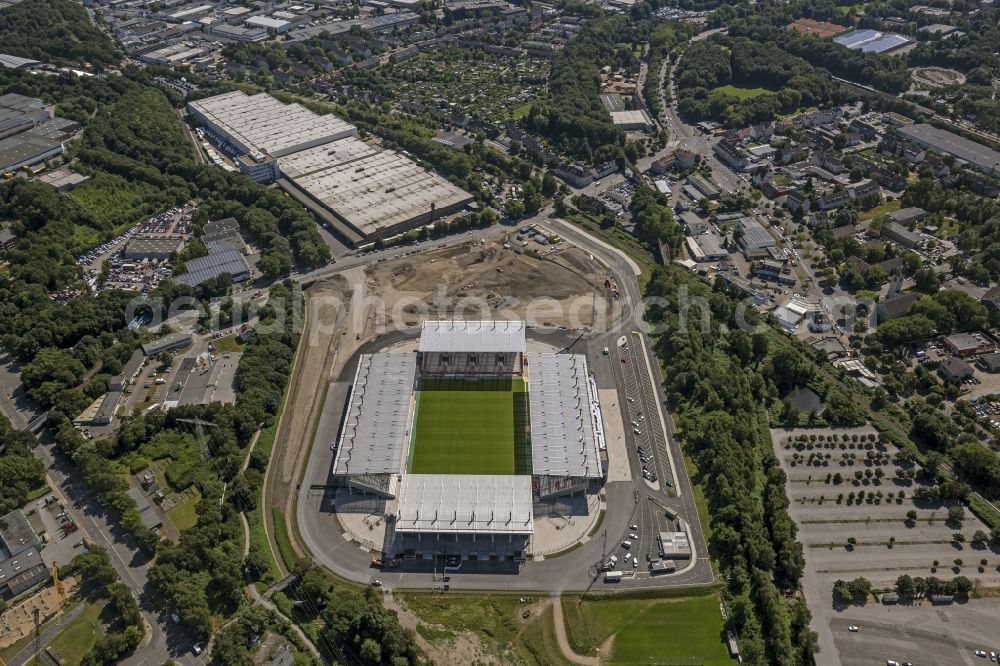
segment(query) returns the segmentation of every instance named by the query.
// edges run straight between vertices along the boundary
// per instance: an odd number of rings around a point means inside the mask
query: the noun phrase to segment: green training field
[[[530,455],[526,455],[527,394],[521,377],[484,377],[480,378],[424,378],[418,381],[413,432],[411,440],[409,472],[419,474],[483,474],[506,475],[530,473],[525,467],[526,461],[530,469]]]
[[[699,664],[705,666],[725,666],[732,663],[723,639],[724,629],[717,594],[708,593],[690,597],[650,599],[584,599],[581,604],[578,597],[563,597],[562,601],[571,645],[582,654],[596,654],[594,649],[611,636],[615,636],[611,655],[603,655],[612,664]]]

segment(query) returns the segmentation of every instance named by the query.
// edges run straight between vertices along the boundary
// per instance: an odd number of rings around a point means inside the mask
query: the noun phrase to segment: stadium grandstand
[[[534,503],[594,489],[602,482],[606,470],[603,426],[596,388],[584,355],[527,351],[526,326],[520,321],[424,321],[416,351],[363,354],[360,358],[335,450],[332,472],[333,484],[349,493],[370,496],[384,503],[385,527],[384,555],[417,560],[442,556],[522,562],[533,532]]]

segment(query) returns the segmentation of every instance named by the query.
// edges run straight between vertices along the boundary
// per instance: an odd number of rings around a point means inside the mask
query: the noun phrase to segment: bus
[[[605,573],[604,580],[605,583],[609,583],[620,582],[624,574],[620,571],[610,571]]]

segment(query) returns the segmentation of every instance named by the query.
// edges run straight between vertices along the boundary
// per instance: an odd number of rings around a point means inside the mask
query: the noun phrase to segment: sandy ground
[[[44,623],[61,613],[60,605],[56,597],[54,587],[47,587],[36,594],[4,612],[0,617],[0,648],[4,648],[33,633],[35,628],[34,617],[35,608],[39,609],[39,622]],[[77,586],[76,578],[69,577],[61,581],[66,596],[71,595]]]
[[[289,386],[285,411],[276,436],[267,478],[269,503],[264,512],[265,523],[269,534],[274,535],[271,507],[280,507],[285,515],[289,532],[294,534],[294,527],[290,522],[297,473],[308,451],[314,413],[318,411],[330,379],[337,347],[344,336],[344,323],[342,315],[333,304],[349,297],[348,282],[341,277],[316,283],[306,291],[306,326],[293,379]],[[297,551],[299,547],[296,539],[291,539],[292,545]]]
[[[421,255],[419,259],[405,258],[366,269],[367,289],[377,297],[379,310],[362,337],[416,325],[421,320],[447,317],[505,319],[524,319],[532,326],[564,326],[577,329],[589,325],[594,311],[593,285],[594,275],[588,256],[575,248],[569,248],[540,259],[519,255],[495,243],[483,246],[467,244]],[[598,321],[612,313],[612,304],[603,285],[604,275],[599,272],[596,305]]]

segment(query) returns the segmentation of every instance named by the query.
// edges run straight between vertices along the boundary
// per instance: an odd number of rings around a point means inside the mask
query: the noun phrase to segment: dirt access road
[[[350,299],[349,275],[326,279],[307,288],[304,294],[304,310],[303,332],[285,399],[285,405],[275,439],[265,479],[263,511],[265,527],[275,560],[283,576],[289,573],[274,544],[274,527],[271,508],[276,506],[286,515],[286,528],[293,534],[294,525],[287,517],[293,515],[292,501],[297,480],[297,471],[308,453],[313,416],[325,394],[345,326],[342,313],[333,305]],[[299,555],[304,555],[298,548],[297,539],[291,538],[292,543]]]

